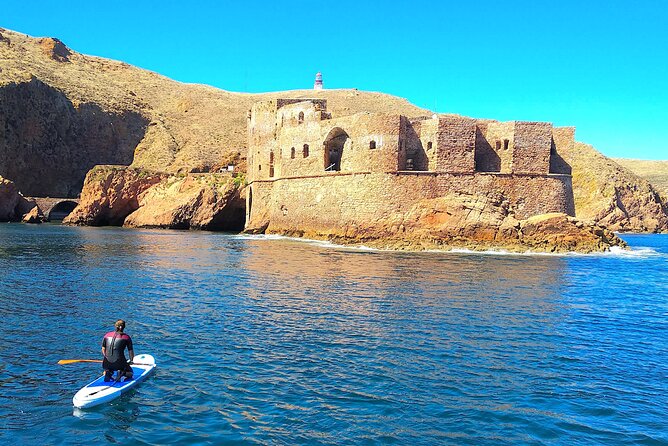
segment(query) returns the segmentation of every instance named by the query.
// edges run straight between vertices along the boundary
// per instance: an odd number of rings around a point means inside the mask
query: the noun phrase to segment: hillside
[[[614,161],[635,174],[645,179],[658,189],[662,193],[663,197],[668,197],[668,161],[639,160],[633,159],[615,158]]]
[[[245,157],[247,112],[254,102],[277,97],[322,97],[328,99],[328,110],[339,116],[360,112],[380,110],[414,116],[429,113],[400,98],[384,94],[352,90],[300,90],[261,94],[232,93],[204,85],[184,84],[124,63],[76,53],[56,39],[31,37],[0,28],[0,119],[13,125],[0,141],[0,174],[11,179],[28,195],[74,195],[79,192],[86,172],[96,164],[132,164],[137,167],[175,172],[181,169],[206,170],[236,157],[238,152]]]
[[[95,165],[106,164],[132,165],[137,168],[174,173],[188,171],[207,172],[234,160],[243,171],[246,152],[246,114],[254,102],[281,97],[318,97],[327,99],[329,111],[336,117],[362,112],[381,112],[402,114],[410,117],[430,115],[430,111],[414,106],[404,99],[385,94],[354,90],[298,90],[259,94],[234,93],[203,85],[179,83],[158,74],[119,62],[77,53],[55,38],[35,38],[0,28],[0,175],[13,181],[25,196],[73,197],[80,193],[86,173]],[[668,229],[667,210],[650,183],[583,144],[577,144],[574,152],[561,154],[572,166],[577,216],[605,223],[612,229],[650,231]]]

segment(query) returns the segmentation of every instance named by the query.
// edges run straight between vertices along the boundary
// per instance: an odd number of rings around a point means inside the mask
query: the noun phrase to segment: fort
[[[447,197],[481,197],[501,203],[518,220],[541,214],[560,213],[574,216],[574,206],[570,166],[559,156],[559,149],[574,145],[574,127],[554,127],[549,123],[539,122],[479,120],[455,115],[438,115],[416,118],[380,113],[361,113],[335,118],[329,113],[325,99],[276,99],[254,104],[248,114],[248,162],[247,229],[286,234],[345,237],[359,234],[360,230],[371,231],[370,237],[392,237],[392,232],[405,232],[407,221],[431,200]],[[373,234],[374,228],[383,233]]]

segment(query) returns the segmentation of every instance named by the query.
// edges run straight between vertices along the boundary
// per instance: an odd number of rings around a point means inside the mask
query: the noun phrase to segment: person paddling
[[[134,358],[134,354],[131,336],[124,333],[125,326],[126,324],[124,320],[120,319],[115,322],[115,331],[107,332],[102,340],[103,368],[105,377],[104,381],[112,381],[112,376],[114,371],[119,371],[119,378],[125,375],[126,380],[133,378],[133,371],[130,365]],[[130,362],[129,364],[124,354],[126,347],[128,351]]]

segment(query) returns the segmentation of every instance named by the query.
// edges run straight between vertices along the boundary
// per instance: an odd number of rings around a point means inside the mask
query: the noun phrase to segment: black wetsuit
[[[103,369],[110,371],[122,370],[125,371],[132,372],[132,368],[128,363],[124,353],[125,348],[129,351],[133,350],[132,340],[130,336],[124,333],[123,333],[113,331],[106,334],[103,339],[102,345],[105,349],[106,355],[103,361]]]

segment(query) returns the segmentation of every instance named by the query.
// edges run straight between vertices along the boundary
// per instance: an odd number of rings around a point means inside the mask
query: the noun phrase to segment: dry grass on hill
[[[668,161],[661,161],[641,160],[617,158],[614,161],[637,175],[645,179],[658,189],[659,189],[663,196],[668,198]]]

